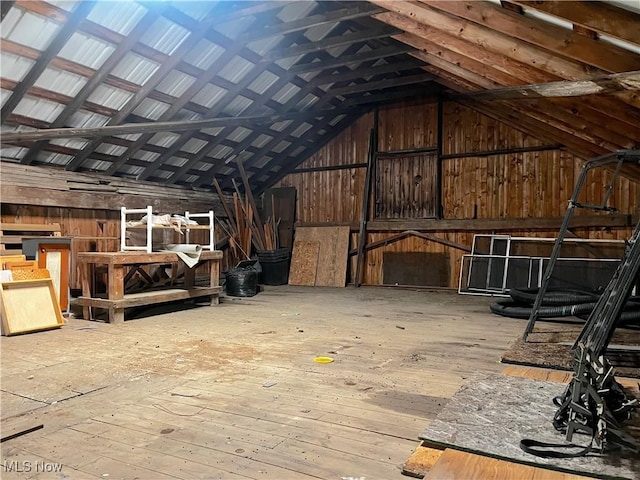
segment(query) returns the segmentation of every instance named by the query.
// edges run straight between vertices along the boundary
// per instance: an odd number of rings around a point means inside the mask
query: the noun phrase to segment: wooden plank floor
[[[345,289],[275,286],[249,299],[226,298],[218,307],[202,307],[164,313],[157,307],[149,312],[159,314],[127,321],[121,326],[72,319],[60,330],[0,339],[2,354],[2,432],[13,432],[24,426],[43,424],[45,428],[1,444],[2,478],[203,479],[286,479],[363,477],[369,480],[401,478],[401,465],[415,448],[418,436],[468,377],[478,372],[501,372],[500,355],[521,333],[525,323],[489,314],[489,298],[459,296],[455,294],[377,288]],[[315,356],[332,356],[335,361],[327,365],[314,363]],[[59,466],[61,472],[41,471]]]

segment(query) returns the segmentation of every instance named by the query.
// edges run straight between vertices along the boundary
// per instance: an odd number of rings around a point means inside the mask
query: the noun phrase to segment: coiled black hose
[[[598,301],[599,295],[593,293],[575,290],[548,290],[545,294],[542,303],[543,306],[560,306],[592,303]],[[536,299],[539,289],[534,288],[530,289],[511,289],[509,293],[512,299],[523,304],[533,305]]]
[[[586,320],[595,307],[596,302],[588,303],[568,305],[546,306],[540,307],[538,314],[539,318],[552,318],[574,316]],[[492,313],[506,317],[521,319],[528,319],[532,311],[532,306],[508,299],[503,299],[495,302],[490,305],[490,309]],[[626,304],[617,323],[618,326],[635,326],[640,325],[640,303],[633,301]]]
[[[549,318],[581,315],[588,314],[592,311],[596,304],[596,303],[575,304],[571,305],[544,306],[540,307],[538,316],[541,318]],[[508,299],[504,299],[490,304],[490,310],[494,313],[503,316],[514,318],[525,319],[529,318],[532,310],[531,306]]]

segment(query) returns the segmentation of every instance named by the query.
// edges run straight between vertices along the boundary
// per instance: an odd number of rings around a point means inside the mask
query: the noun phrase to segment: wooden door
[[[62,311],[66,311],[69,303],[69,281],[70,259],[70,245],[66,244],[57,244],[41,243],[38,248],[38,268],[46,268],[50,272],[56,294]]]

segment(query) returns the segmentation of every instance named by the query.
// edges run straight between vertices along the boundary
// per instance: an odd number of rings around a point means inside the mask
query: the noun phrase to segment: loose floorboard
[[[284,479],[364,477],[368,480],[401,478],[402,464],[414,449],[419,433],[435,418],[466,379],[478,372],[501,372],[500,354],[523,333],[524,323],[492,315],[488,310],[489,298],[461,296],[451,293],[371,288],[270,287],[252,298],[224,298],[219,306],[186,309],[133,319],[119,325],[71,319],[62,329],[0,339],[2,370],[2,430],[10,431],[22,424],[44,424],[44,428],[1,444],[2,460],[60,462],[64,478],[150,479],[170,478],[191,479],[215,478]],[[8,471],[3,465],[2,478],[63,478],[50,473]],[[317,356],[332,356],[335,362],[321,366],[312,360]]]
[[[508,462],[501,460],[450,449],[445,449],[441,456],[424,478],[428,480],[511,480],[516,479],[525,480],[587,480],[591,477],[582,476]]]

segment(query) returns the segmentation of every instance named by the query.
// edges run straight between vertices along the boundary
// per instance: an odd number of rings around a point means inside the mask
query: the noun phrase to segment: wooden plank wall
[[[446,159],[442,163],[442,205],[444,219],[480,219],[542,217],[563,217],[583,160],[558,149],[545,151]],[[299,223],[325,223],[357,224],[360,216],[365,167],[339,170],[293,173],[282,179],[277,186],[292,186],[298,189],[297,218]],[[445,102],[443,110],[443,155],[489,151],[501,149],[543,146],[545,142],[454,102]],[[379,151],[388,151],[435,147],[437,135],[437,106],[435,102],[403,102],[379,109]],[[298,167],[313,168],[366,162],[368,134],[373,125],[373,113],[364,116],[334,140]],[[462,251],[414,237],[405,239],[367,253],[363,280],[365,284],[382,284],[382,257],[384,251],[448,253],[451,261],[451,287],[456,287]],[[622,178],[616,183],[611,202],[621,213],[637,214],[640,184]],[[603,198],[604,186],[612,174],[599,170],[590,174],[581,202],[597,202]],[[573,230],[582,237],[623,239],[630,235],[631,228],[595,228]],[[435,236],[470,246],[475,233],[492,233],[486,230],[454,232],[431,232]],[[510,234],[518,236],[554,237],[558,231],[525,231],[514,229]],[[368,235],[367,243],[378,241],[390,236],[391,232],[375,232]],[[357,245],[357,233],[352,233],[351,248]],[[578,214],[593,214],[593,211],[578,211]],[[351,262],[351,281],[355,267]]]
[[[70,288],[76,289],[80,288],[75,262],[75,253],[83,251],[97,251],[99,240],[95,237],[120,235],[120,207],[139,208],[152,205],[156,213],[184,214],[185,210],[200,213],[213,209],[218,216],[222,213],[219,200],[214,193],[194,190],[174,186],[166,187],[148,182],[138,182],[134,180],[110,178],[97,175],[69,172],[63,170],[28,166],[2,162],[2,178],[1,189],[2,201],[0,219],[2,223],[31,223],[35,224],[60,223],[62,236],[72,236],[72,261],[73,269],[70,276]],[[192,231],[191,243],[208,243],[208,233]],[[117,240],[102,244],[102,250],[115,251],[120,247]],[[107,221],[105,232],[100,232],[98,222]],[[223,229],[217,228],[216,235],[218,240],[224,237]],[[226,269],[226,258],[223,264]]]

